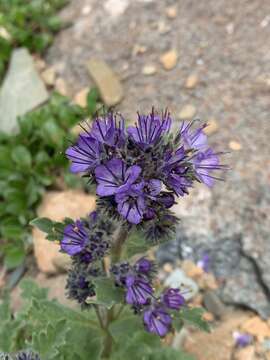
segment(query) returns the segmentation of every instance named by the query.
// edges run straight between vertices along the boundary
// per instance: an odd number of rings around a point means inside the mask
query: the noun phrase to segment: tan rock
[[[74,102],[78,105],[82,107],[86,107],[87,103],[87,96],[89,92],[90,88],[88,87],[85,88],[81,90],[76,94],[74,98]]]
[[[214,133],[218,130],[218,125],[217,121],[213,118],[212,118],[207,121],[207,126],[204,130],[204,132],[205,134],[210,135]]]
[[[166,14],[168,18],[172,19],[176,18],[177,14],[177,7],[175,6],[169,6],[171,7],[167,7],[165,10]]]
[[[200,288],[200,289],[207,290],[214,290],[218,288],[218,285],[216,280],[213,274],[211,273],[204,273],[198,278],[197,282]]]
[[[201,307],[203,302],[203,295],[200,293],[198,293],[191,301],[191,305],[195,307]]]
[[[47,217],[56,221],[60,221],[67,217],[74,219],[77,219],[88,214],[95,209],[95,197],[84,193],[78,190],[68,190],[66,191],[53,191],[46,193],[40,206],[37,211],[39,217]],[[39,268],[42,272],[49,273],[56,273],[58,270],[56,265],[57,263],[59,268],[60,261],[64,262],[64,260],[56,260],[63,257],[67,258],[68,255],[59,252],[59,244],[45,240],[45,234],[36,228],[33,228],[33,240],[35,257]]]
[[[234,346],[234,340],[232,336],[232,332],[244,321],[248,318],[248,314],[245,312],[235,312],[233,315],[221,323],[213,332],[209,334],[200,332],[196,332],[192,333],[188,336],[184,345],[184,350],[191,354],[195,356],[196,360],[231,360],[231,353]]]
[[[184,260],[182,264],[182,269],[188,277],[193,278],[197,278],[204,274],[204,273],[203,269],[199,267],[190,260]]]
[[[171,273],[173,271],[173,267],[172,264],[168,263],[165,263],[163,266],[163,270],[168,273]]]
[[[195,116],[196,112],[196,110],[195,106],[191,104],[186,104],[182,109],[179,114],[179,118],[182,120],[187,120],[191,119]]]
[[[234,142],[233,140],[229,142],[229,145],[230,149],[235,150],[233,151],[238,151],[242,149],[242,146],[239,142],[235,141]]]
[[[214,315],[210,312],[205,312],[203,315],[203,319],[208,322],[213,322],[215,318],[214,319]]]
[[[266,338],[270,338],[270,327],[267,322],[262,320],[261,318],[257,316],[253,316],[253,317],[244,322],[241,327],[242,331],[250,334],[257,338],[260,342],[264,340]]]
[[[196,74],[192,74],[186,79],[185,86],[187,89],[191,89],[195,88],[198,83],[199,80],[197,75]]]
[[[98,88],[105,105],[109,106],[113,106],[119,103],[122,99],[124,95],[123,88],[120,81],[117,76],[114,72],[109,66],[109,65],[100,59],[90,59],[88,62],[87,67],[91,77],[92,77]]]
[[[160,61],[162,64],[164,68],[164,69],[169,70],[173,69],[176,65],[178,57],[177,51],[174,49],[171,50],[165,53],[160,57]]]
[[[249,346],[244,348],[236,350],[233,356],[233,360],[254,360],[256,359],[255,354],[255,350],[254,346]]]
[[[46,67],[46,62],[38,56],[35,56],[34,59],[35,66],[36,68],[39,72],[43,71]]]
[[[49,86],[53,86],[55,83],[56,75],[55,71],[53,67],[51,67],[44,70],[41,75],[45,83]]]
[[[154,75],[157,71],[156,67],[155,65],[147,64],[149,65],[145,65],[142,70],[143,75]]]
[[[66,82],[61,78],[57,78],[55,82],[55,90],[60,94],[64,96],[67,96],[68,95],[68,91]]]

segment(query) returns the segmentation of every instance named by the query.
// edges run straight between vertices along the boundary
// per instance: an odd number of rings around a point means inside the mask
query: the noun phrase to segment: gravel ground
[[[219,129],[211,137],[211,143],[220,149],[231,152],[224,159],[232,168],[224,183],[219,183],[211,192],[205,188],[195,189],[191,196],[184,199],[177,205],[176,210],[183,218],[177,241],[173,242],[168,249],[171,261],[176,257],[199,257],[202,251],[209,251],[212,257],[213,267],[222,284],[221,295],[226,302],[252,307],[265,317],[270,316],[270,243],[269,239],[270,219],[270,197],[269,193],[270,171],[269,146],[270,126],[269,112],[270,100],[270,51],[269,47],[270,29],[270,0],[211,0],[199,2],[195,0],[164,1],[138,0],[73,0],[63,12],[63,18],[73,21],[73,25],[59,33],[47,56],[48,63],[55,66],[60,76],[66,81],[70,95],[74,95],[80,90],[91,83],[85,64],[92,57],[103,59],[114,69],[124,86],[125,96],[118,108],[131,118],[136,111],[149,110],[153,104],[158,108],[168,107],[177,119],[184,105],[192,105],[198,117],[207,121],[214,119]],[[174,48],[178,56],[177,64],[172,70],[166,71],[160,61],[161,54]],[[156,73],[150,76],[143,75],[143,67],[150,64],[156,66]],[[191,74],[196,76],[197,84],[190,89],[185,86],[187,79]],[[164,251],[160,256],[161,262],[166,261]]]

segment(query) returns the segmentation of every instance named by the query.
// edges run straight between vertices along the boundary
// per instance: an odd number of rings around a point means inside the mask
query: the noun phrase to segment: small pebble
[[[207,121],[207,126],[204,130],[204,132],[205,134],[210,135],[214,133],[218,130],[218,125],[217,121],[213,118],[212,118]]]
[[[135,44],[132,51],[132,55],[134,56],[144,54],[147,50],[146,46],[141,45],[137,44]]]
[[[177,14],[177,10],[176,6],[169,6],[171,7],[167,7],[165,11],[168,18],[172,19],[176,18]]]
[[[57,78],[55,82],[55,88],[61,95],[66,96],[68,95],[67,86],[65,81],[61,78]]]
[[[214,321],[214,315],[210,312],[206,312],[203,314],[203,318],[205,321],[212,322]]]
[[[195,88],[198,83],[198,76],[195,74],[193,74],[189,76],[186,80],[185,86],[187,89],[191,89]]]
[[[153,65],[145,65],[142,70],[143,75],[154,75],[157,71],[156,67]]]
[[[53,86],[55,83],[56,75],[55,71],[53,67],[51,67],[44,70],[41,75],[45,83],[49,86]]]
[[[242,149],[242,147],[240,143],[236,141],[233,141],[233,140],[229,142],[229,145],[230,149],[235,150],[233,151],[238,151]]]
[[[160,57],[160,61],[162,64],[165,70],[169,70],[173,69],[176,65],[178,57],[177,51],[174,49],[171,50],[165,53]]]
[[[163,266],[163,270],[168,273],[171,273],[173,271],[173,267],[172,264],[168,263],[165,263]]]
[[[196,109],[194,105],[188,104],[183,107],[179,114],[179,118],[182,120],[186,120],[191,119],[195,116],[196,113]]]

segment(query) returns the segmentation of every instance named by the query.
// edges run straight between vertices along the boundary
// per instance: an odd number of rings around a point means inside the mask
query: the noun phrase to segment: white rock
[[[113,17],[117,17],[123,14],[128,6],[129,5],[129,1],[127,0],[107,0],[104,5],[105,10]]]

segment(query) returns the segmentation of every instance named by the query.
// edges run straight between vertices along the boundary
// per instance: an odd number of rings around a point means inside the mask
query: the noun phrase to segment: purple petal
[[[124,181],[125,165],[122,160],[113,158],[104,165],[97,166],[95,170],[95,176],[98,184],[96,193],[101,196],[107,196],[115,194],[118,188]]]

